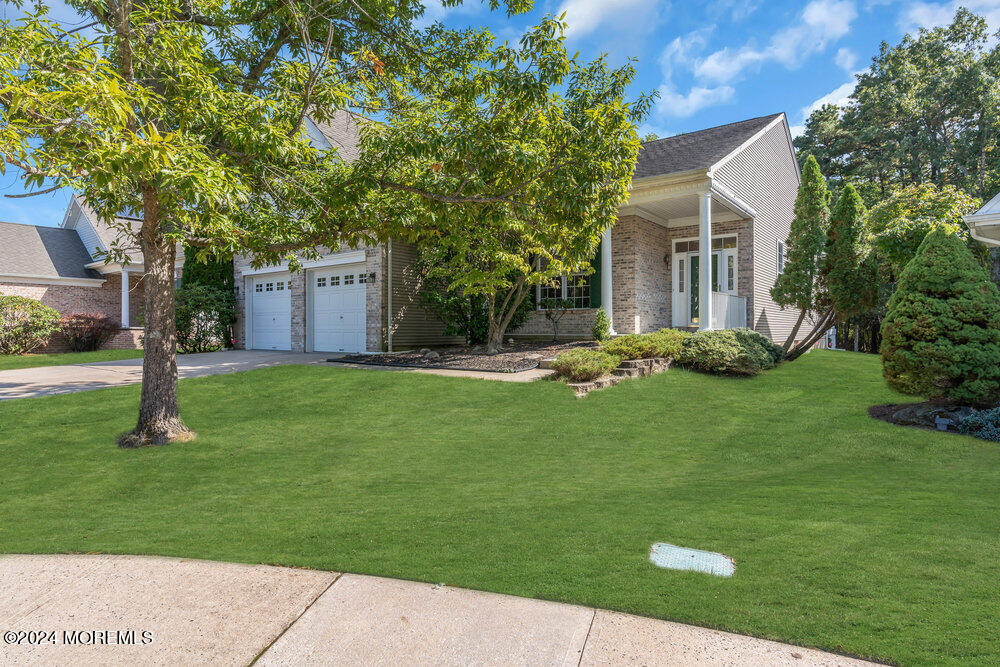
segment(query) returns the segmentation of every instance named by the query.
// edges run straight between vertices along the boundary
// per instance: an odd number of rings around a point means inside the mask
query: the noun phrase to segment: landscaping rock
[[[653,359],[623,360],[612,372],[611,376],[587,382],[575,383],[567,383],[574,391],[578,397],[584,396],[591,391],[615,385],[624,380],[639,377],[646,377],[664,371],[670,367],[672,359],[655,358]],[[545,359],[539,363],[539,367],[547,368],[546,363],[554,360]]]
[[[431,360],[440,358],[441,354],[435,351],[430,351],[425,354],[424,353],[425,358]]]
[[[432,351],[428,348],[421,348],[419,351],[420,354],[425,355]]]

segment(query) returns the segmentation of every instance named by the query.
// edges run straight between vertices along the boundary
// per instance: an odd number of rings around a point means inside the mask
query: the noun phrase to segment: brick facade
[[[106,274],[102,285],[96,287],[59,284],[43,284],[12,282],[0,282],[0,294],[20,296],[36,299],[64,315],[75,313],[91,313],[102,314],[120,323],[121,317],[121,274]],[[142,276],[132,274],[130,278],[130,324],[142,323],[143,301]],[[132,349],[141,347],[140,337],[132,333],[131,329],[122,331],[106,346],[118,349]],[[57,334],[45,350],[51,352],[66,350],[65,342]]]
[[[674,240],[699,236],[699,226],[666,227],[633,215],[621,217],[612,229],[612,278],[613,322],[616,333],[644,333],[672,326],[673,291],[672,274]],[[712,236],[737,234],[738,295],[747,298],[748,305],[747,322],[753,322],[753,225],[751,219],[729,222],[715,222],[712,226]],[[582,309],[568,312],[559,324],[560,338],[589,338],[597,309]],[[525,326],[513,333],[514,337],[533,337],[551,336],[552,328],[542,312],[534,312]]]

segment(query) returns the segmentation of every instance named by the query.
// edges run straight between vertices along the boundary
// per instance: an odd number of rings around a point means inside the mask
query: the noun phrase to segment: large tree
[[[871,210],[866,218],[866,235],[878,254],[882,265],[883,279],[894,283],[908,262],[913,259],[924,238],[932,230],[941,227],[963,239],[981,262],[986,258],[983,246],[972,239],[962,217],[977,210],[981,201],[952,186],[938,187],[930,183],[904,187],[895,192]]]
[[[630,103],[625,94],[636,75],[632,62],[610,69],[602,58],[588,64],[567,54],[561,36],[561,23],[549,18],[527,34],[516,49],[505,44],[469,67],[447,72],[411,91],[398,91],[393,107],[386,110],[386,124],[365,130],[369,142],[358,169],[370,178],[373,189],[389,186],[399,233],[418,244],[430,278],[447,280],[450,289],[485,299],[489,325],[487,344],[490,353],[501,349],[505,331],[530,291],[541,282],[563,275],[589,271],[602,232],[614,223],[619,205],[625,201],[639,146],[636,127],[649,109],[651,97],[642,95]]]
[[[796,339],[803,324],[811,314],[815,329],[828,319],[830,314],[821,277],[825,239],[829,222],[828,189],[816,159],[811,155],[806,159],[794,208],[794,216],[786,243],[786,258],[784,268],[771,290],[772,299],[783,308],[794,308],[799,311],[797,319],[783,346],[787,356],[793,354]]]
[[[181,420],[177,403],[176,336],[174,320],[173,266],[178,243],[195,249],[200,258],[250,252],[256,265],[287,260],[293,268],[325,247],[349,246],[393,237],[418,238],[437,225],[445,210],[466,206],[478,214],[489,204],[506,206],[514,219],[522,220],[547,196],[564,203],[580,186],[575,173],[598,167],[563,164],[530,159],[530,151],[511,143],[529,139],[524,134],[493,140],[488,122],[462,123],[455,106],[491,104],[490,114],[468,116],[510,124],[526,99],[543,98],[575,68],[562,47],[562,24],[551,19],[522,38],[521,51],[499,47],[486,30],[450,31],[438,25],[414,29],[424,6],[417,0],[191,2],[187,0],[107,1],[71,0],[85,21],[85,30],[67,29],[48,19],[44,9],[17,22],[6,22],[0,38],[0,152],[5,162],[24,170],[29,187],[74,186],[109,225],[122,210],[142,214],[141,231],[122,228],[108,259],[124,259],[137,245],[144,257],[146,327],[143,383],[137,427],[119,441],[124,446],[164,443],[194,436]],[[362,157],[353,164],[317,149],[307,139],[306,124],[327,121],[347,109],[373,118],[362,122]],[[587,126],[578,138],[565,132],[569,153],[586,161],[576,141],[593,141],[597,133]],[[525,9],[530,2],[509,0],[509,11]],[[552,123],[560,125],[558,105],[549,105]],[[513,63],[528,53],[522,72]],[[490,94],[483,96],[476,86],[490,86]]]
[[[907,35],[895,46],[884,43],[868,70],[858,76],[856,85],[845,106],[826,105],[807,118],[805,133],[794,141],[801,156],[814,154],[835,186],[846,178],[856,184],[868,203],[872,205],[899,187],[927,182],[939,185],[951,184],[983,199],[1000,188],[1000,49],[984,18],[960,8],[949,26],[921,30],[915,35]]]
[[[829,304],[836,318],[841,322],[856,317],[875,306],[878,299],[878,269],[875,257],[867,243],[864,227],[866,211],[863,201],[853,185],[847,184],[841,191],[831,214],[826,243],[823,274]],[[855,327],[855,352],[858,347],[858,328]]]

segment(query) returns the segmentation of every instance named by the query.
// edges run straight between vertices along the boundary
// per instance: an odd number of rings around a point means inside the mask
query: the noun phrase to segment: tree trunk
[[[810,349],[815,343],[832,325],[835,317],[833,311],[828,311],[822,315],[808,335],[804,338],[802,342],[786,353],[785,360],[792,361],[796,359]]]
[[[794,342],[795,337],[801,326],[807,313],[806,309],[802,309],[798,318],[783,346],[784,351],[787,354]]]
[[[526,296],[528,288],[525,283],[526,276],[521,276],[507,294],[498,310],[495,306],[497,297],[496,293],[490,297],[488,313],[489,319],[489,331],[487,343],[487,354],[498,354],[503,346],[503,337],[516,311]]]
[[[144,220],[140,237],[140,246],[144,255],[145,273],[143,278],[145,318],[142,388],[137,427],[119,438],[118,445],[125,448],[167,444],[177,440],[191,440],[196,435],[181,422],[177,397],[176,326],[175,317],[174,268],[176,251],[174,242],[164,237],[161,227],[161,218],[156,190],[146,186],[143,190],[144,204]]]

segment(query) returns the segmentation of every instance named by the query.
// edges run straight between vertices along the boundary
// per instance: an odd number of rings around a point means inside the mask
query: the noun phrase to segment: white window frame
[[[776,261],[777,275],[781,275],[785,266],[787,253],[785,242],[776,239]]]
[[[568,282],[566,274],[559,277],[560,283],[560,299],[567,299]],[[541,307],[542,298],[541,293],[542,287],[541,283],[536,285],[536,310],[543,312],[548,309]],[[589,304],[584,307],[577,307],[569,308],[566,310],[591,310],[593,309],[590,291],[588,290],[587,299]],[[576,273],[569,277],[574,277],[578,276],[589,280],[592,274]]]

